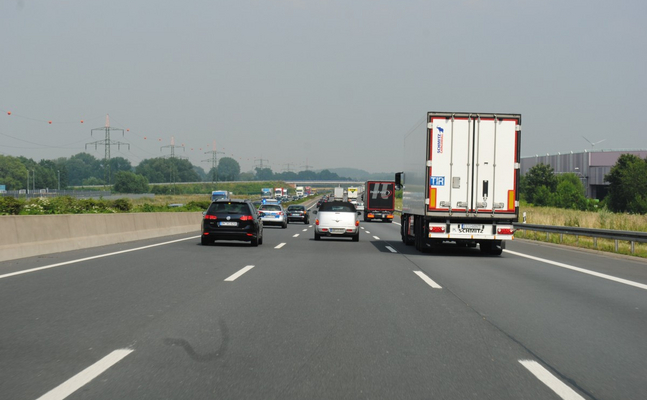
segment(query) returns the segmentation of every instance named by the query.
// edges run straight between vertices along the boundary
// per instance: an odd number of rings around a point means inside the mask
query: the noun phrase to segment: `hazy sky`
[[[131,149],[112,147],[112,157],[123,156],[136,166],[141,160],[170,154],[171,137],[175,136],[176,153],[207,170],[214,139],[218,150],[239,161],[244,172],[264,160],[274,171],[353,167],[375,172],[391,172],[401,169],[403,136],[422,121],[427,111],[522,113],[522,155],[588,150],[592,147],[582,136],[599,143],[594,149],[647,148],[642,118],[647,106],[647,2],[643,0],[559,0],[377,1],[301,0],[206,0],[202,1],[130,0],[0,0],[0,155],[22,155],[36,160],[68,157],[84,150],[85,144],[104,138],[103,134],[91,136],[90,129],[104,126],[107,113],[113,127],[128,129],[123,137],[113,132],[111,139],[129,143]],[[104,157],[103,147],[86,149],[99,159]]]

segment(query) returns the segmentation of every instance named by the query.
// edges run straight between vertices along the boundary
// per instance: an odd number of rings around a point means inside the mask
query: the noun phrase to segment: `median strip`
[[[25,274],[58,267],[72,264],[91,260],[136,251],[179,242],[198,238],[201,236],[191,236],[193,237],[184,238],[180,239],[136,248],[114,252],[70,261],[58,263],[26,270],[0,275],[0,279],[18,275]]]

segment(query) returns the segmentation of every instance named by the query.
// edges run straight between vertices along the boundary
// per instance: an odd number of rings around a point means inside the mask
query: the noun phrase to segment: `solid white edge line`
[[[397,253],[397,250],[396,250],[390,246],[386,246],[386,247],[389,251],[393,253]]]
[[[224,280],[224,281],[228,281],[230,282],[234,281],[245,273],[254,268],[254,265],[248,265]]]
[[[426,283],[433,288],[439,289],[443,288],[425,274],[421,271],[412,271],[416,274]]]
[[[532,360],[518,360],[522,365],[536,377],[564,400],[583,400],[585,399],[557,378],[537,362]]]
[[[133,351],[132,349],[120,349],[114,351],[92,365],[45,394],[36,400],[60,400],[64,399],[88,383],[125,357]]]
[[[379,237],[375,236],[372,237],[377,240],[381,240]]]
[[[286,245],[286,243],[281,243],[273,248],[278,249],[279,249]]]
[[[642,289],[647,290],[647,285],[624,279],[596,272],[573,266],[553,261],[532,256],[508,250],[503,250],[510,254],[542,262],[563,268],[586,274],[631,286],[633,286]]]
[[[35,268],[6,274],[0,275],[0,279],[18,275],[25,274],[42,270],[49,269],[71,264],[77,263],[110,256],[122,254],[126,253],[150,248],[178,242],[193,239],[200,237],[201,236],[191,236],[193,237],[184,238],[166,242],[149,245],[137,248],[125,250],[79,259]]]

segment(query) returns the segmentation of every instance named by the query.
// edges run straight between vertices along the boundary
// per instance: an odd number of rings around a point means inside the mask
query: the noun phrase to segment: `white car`
[[[313,212],[316,215],[314,239],[319,241],[322,236],[333,237],[351,237],[353,241],[359,241],[359,216],[361,213],[356,210],[353,204],[341,201],[323,202],[318,210]]]
[[[263,204],[259,207],[258,211],[262,221],[265,226],[272,225],[280,225],[283,229],[287,228],[288,221],[286,213],[282,205],[278,204]]]

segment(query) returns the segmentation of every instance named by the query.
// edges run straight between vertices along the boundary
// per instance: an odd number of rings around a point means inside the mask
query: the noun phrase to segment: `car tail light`
[[[356,220],[355,222],[355,226],[359,226],[359,220]]]
[[[244,215],[240,217],[240,220],[243,221],[252,221],[254,218],[250,215]]]
[[[204,219],[207,220],[216,220],[217,218],[217,216],[215,215],[205,215]]]
[[[319,221],[317,218],[315,221],[315,225],[319,226],[317,225],[319,225]]]
[[[430,226],[430,230],[428,230],[432,233],[445,233],[445,227],[441,226]]]
[[[355,230],[351,229],[347,229],[346,232],[352,232]]]
[[[512,228],[497,228],[497,234],[507,235],[511,235],[514,233],[514,229]]]

